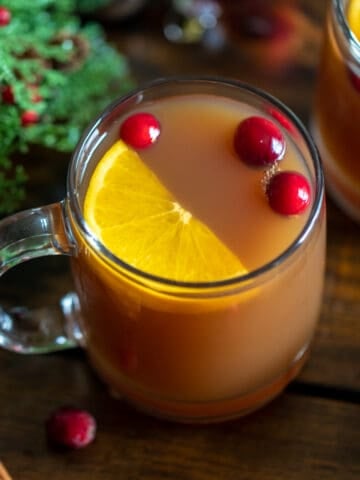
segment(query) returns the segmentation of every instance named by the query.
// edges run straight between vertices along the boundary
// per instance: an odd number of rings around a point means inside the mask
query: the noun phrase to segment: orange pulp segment
[[[181,206],[155,175],[144,163],[136,152],[128,147],[123,141],[118,140],[105,154],[96,167],[90,180],[84,203],[84,218],[90,229],[106,248],[121,260],[142,271],[163,278],[185,282],[211,282],[246,274],[246,270],[240,261],[208,227]]]

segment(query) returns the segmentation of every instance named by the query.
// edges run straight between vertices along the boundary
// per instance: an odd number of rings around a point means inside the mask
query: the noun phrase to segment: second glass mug
[[[339,206],[355,221],[360,222],[360,163],[358,157],[360,146],[359,126],[360,116],[360,42],[350,27],[348,16],[349,0],[330,0],[328,4],[322,50],[319,63],[317,85],[315,90],[313,115],[311,129],[322,157],[328,191]]]
[[[316,326],[321,306],[324,273],[326,225],[323,175],[317,151],[309,135],[295,115],[274,98],[263,92],[238,82],[221,79],[169,79],[155,82],[127,95],[111,105],[87,130],[80,141],[69,166],[66,198],[61,202],[15,214],[0,222],[0,274],[23,261],[40,256],[61,254],[70,255],[75,291],[61,299],[59,312],[49,309],[22,312],[0,309],[0,346],[19,353],[42,353],[81,346],[86,349],[90,362],[112,393],[121,396],[140,409],[157,416],[183,422],[215,422],[244,415],[258,408],[279,394],[299,372],[305,361]],[[269,263],[243,276],[223,281],[198,284],[172,281],[139,271],[112,255],[89,230],[83,218],[84,189],[105,142],[106,136],[116,119],[129,113],[135,108],[169,96],[186,94],[206,94],[227,97],[252,106],[265,114],[270,111],[277,112],[290,128],[288,132],[307,166],[313,189],[313,201],[308,219],[299,236],[282,254]],[[42,328],[32,336],[24,334],[24,318],[33,325],[46,323],[49,334],[45,339]]]

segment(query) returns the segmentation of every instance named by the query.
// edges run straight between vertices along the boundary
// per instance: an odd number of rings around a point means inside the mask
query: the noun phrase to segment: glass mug
[[[0,345],[17,353],[40,353],[80,346],[86,349],[90,362],[112,392],[150,414],[178,421],[191,422],[212,422],[233,418],[257,409],[281,392],[298,373],[305,361],[316,326],[321,306],[325,258],[326,218],[322,170],[317,151],[309,135],[295,115],[278,101],[262,91],[237,82],[220,79],[169,79],[155,82],[127,95],[111,105],[86,131],[75,151],[69,167],[66,198],[61,202],[15,214],[0,222],[0,247],[1,273],[23,261],[36,257],[61,254],[70,255],[75,291],[62,298],[60,313],[44,309],[32,311],[0,311]],[[223,97],[254,107],[261,113],[274,112],[289,129],[287,134],[308,170],[313,191],[313,201],[309,215],[301,231],[288,248],[271,261],[241,277],[207,283],[175,282],[137,270],[113,255],[89,230],[83,216],[83,203],[85,186],[98,159],[104,152],[108,132],[119,117],[125,116],[140,106],[144,108],[160,99],[188,93]],[[47,323],[47,338],[42,327],[33,337],[25,335],[26,319],[33,325]]]
[[[311,129],[323,161],[326,181],[329,193],[343,210],[356,221],[360,221],[360,163],[358,157],[360,146],[359,124],[360,120],[360,43],[350,28],[347,17],[348,0],[330,0],[327,14],[322,52],[318,72],[317,86],[315,93],[314,109]]]

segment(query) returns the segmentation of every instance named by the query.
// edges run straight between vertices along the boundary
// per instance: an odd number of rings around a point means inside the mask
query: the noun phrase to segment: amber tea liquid
[[[330,192],[339,205],[354,219],[360,221],[360,137],[359,133],[360,115],[360,43],[350,31],[347,16],[349,2],[341,0],[333,0],[329,5],[329,9],[326,21],[323,49],[319,66],[317,87],[315,95],[313,126],[313,132],[321,153],[324,164],[327,183]]]
[[[80,299],[87,349],[91,362],[112,391],[144,410],[163,417],[183,421],[215,421],[242,415],[257,408],[279,393],[298,372],[305,360],[319,315],[323,282],[325,246],[325,214],[322,200],[318,217],[304,241],[292,252],[291,247],[307,225],[314,205],[304,214],[292,217],[283,217],[270,209],[264,194],[264,170],[248,168],[235,156],[232,143],[233,131],[240,120],[254,114],[268,116],[265,102],[257,102],[254,107],[229,92],[222,94],[211,88],[207,93],[164,95],[160,98],[143,99],[140,105],[130,105],[117,115],[113,113],[103,133],[104,140],[91,153],[91,162],[96,163],[106,150],[117,139],[119,125],[130,112],[145,111],[154,114],[162,125],[161,141],[140,153],[141,157],[184,208],[203,221],[241,260],[250,273],[272,263],[290,248],[289,254],[261,274],[239,284],[229,282],[218,285],[188,286],[166,283],[143,277],[109,261],[101,255],[75,231],[80,247],[73,268],[77,291]],[[308,152],[299,132],[294,135],[281,126],[286,138],[286,153],[281,162],[281,169],[299,171],[307,177],[313,188],[313,202],[316,196],[316,175]]]

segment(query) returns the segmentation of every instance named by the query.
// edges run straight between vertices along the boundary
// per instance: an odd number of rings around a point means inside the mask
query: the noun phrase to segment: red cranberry
[[[3,102],[9,104],[13,104],[15,100],[14,95],[14,93],[12,87],[9,85],[5,86],[4,86],[1,93],[2,99]]]
[[[36,111],[30,110],[26,110],[28,111],[23,112],[21,116],[21,122],[22,126],[26,127],[37,123],[39,119],[39,115]]]
[[[160,124],[153,114],[142,112],[130,116],[123,122],[120,128],[120,138],[129,145],[137,149],[143,149],[148,147],[155,143],[160,134]]]
[[[275,108],[271,107],[266,111],[276,120],[277,120],[280,125],[289,132],[293,134],[296,132],[295,128],[293,124],[285,115]]]
[[[0,6],[0,28],[9,24],[11,20],[11,15],[10,11],[6,8],[2,6]]]
[[[285,140],[283,135],[279,128],[272,122],[264,117],[253,116],[247,118],[239,124],[236,130],[234,138],[234,144],[235,150],[239,157],[248,165],[257,167],[270,165],[279,160],[283,157],[285,150]]]
[[[46,430],[49,441],[53,444],[59,446],[76,449],[81,448],[86,446],[94,440],[96,432],[96,422],[93,416],[89,413],[87,411],[71,407],[62,407],[54,412],[49,418],[46,423]]]
[[[285,171],[277,173],[271,177],[266,189],[266,192],[270,206],[276,212],[283,215],[296,215],[304,212],[310,203],[311,191],[309,181],[300,173],[289,171]]]

